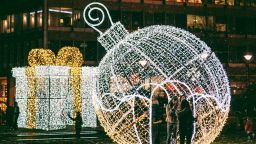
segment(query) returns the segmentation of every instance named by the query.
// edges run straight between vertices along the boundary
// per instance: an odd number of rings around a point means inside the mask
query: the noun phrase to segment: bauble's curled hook
[[[97,28],[96,27],[100,25],[104,22],[105,16],[105,12],[106,12],[112,26],[113,24],[113,22],[110,15],[108,10],[102,3],[94,2],[86,6],[83,12],[83,17],[86,23],[95,30],[100,33],[101,36],[104,33],[102,32]],[[98,17],[94,18],[92,15],[93,10],[94,11],[97,11],[101,13],[102,14],[102,18],[101,19]]]

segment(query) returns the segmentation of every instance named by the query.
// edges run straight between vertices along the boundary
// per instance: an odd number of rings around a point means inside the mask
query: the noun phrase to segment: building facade
[[[243,55],[247,52],[256,53],[256,0],[98,0],[106,5],[110,11],[113,21],[121,21],[129,31],[134,31],[140,28],[151,25],[171,25],[185,29],[193,33],[207,43],[212,49],[223,64],[228,74],[233,95],[242,95],[248,83],[255,82],[256,65],[253,59],[249,62],[245,61]],[[48,48],[57,53],[60,48],[64,46],[73,46],[78,47],[83,54],[85,61],[84,65],[97,65],[106,52],[104,48],[96,41],[98,34],[85,23],[82,17],[84,7],[93,0],[23,0],[18,1],[3,0],[0,6],[0,63],[1,91],[0,100],[8,98],[0,107],[4,110],[5,105],[12,105],[14,97],[12,90],[14,86],[11,76],[11,68],[14,67],[28,66],[27,62],[28,52],[34,48]],[[111,25],[106,20],[100,29],[104,30]],[[96,12],[95,15],[100,15]]]

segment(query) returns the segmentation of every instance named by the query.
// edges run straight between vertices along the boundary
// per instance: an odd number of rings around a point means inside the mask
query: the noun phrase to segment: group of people
[[[169,144],[176,144],[177,134],[177,130],[178,130],[180,138],[180,144],[184,144],[186,139],[186,144],[190,144],[193,132],[193,124],[195,120],[195,119],[193,116],[193,115],[189,102],[184,98],[179,102],[178,98],[176,97],[172,97],[174,98],[170,101],[169,102],[166,107],[166,112],[167,132],[167,138],[166,143]]]
[[[166,144],[176,144],[177,140],[177,136],[179,133],[180,140],[180,144],[184,144],[186,141],[186,144],[190,144],[192,138],[193,130],[195,119],[193,116],[193,114],[189,103],[184,96],[179,97],[175,96],[168,102],[168,103],[165,107],[166,120],[167,126],[167,135]],[[160,142],[161,124],[163,119],[161,109],[161,101],[158,101],[159,97],[157,96],[152,98],[152,143],[155,144],[159,144]]]

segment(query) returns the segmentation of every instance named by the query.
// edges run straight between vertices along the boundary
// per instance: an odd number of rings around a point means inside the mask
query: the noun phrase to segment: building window
[[[0,32],[3,33],[7,33],[14,32],[14,15],[10,15],[8,16],[7,16],[5,20],[0,21],[1,26],[0,27]]]
[[[177,3],[182,3],[186,2],[186,0],[176,0]]]
[[[188,0],[189,3],[201,4],[203,2],[200,0]]]
[[[195,30],[197,29],[201,29],[206,28],[206,21],[205,16],[191,15],[187,15],[187,28]]]
[[[163,0],[144,0],[144,3],[148,3],[157,4],[162,4],[163,2]]]
[[[221,32],[225,32],[226,30],[226,24],[216,24],[216,31]]]
[[[37,27],[42,27],[42,13],[43,12],[39,11],[37,13]]]
[[[3,20],[1,24],[2,26],[2,32],[5,33],[7,32],[8,24],[7,20]]]
[[[226,0],[227,5],[233,6],[234,4],[234,0]]]
[[[49,26],[62,26],[66,27],[67,26],[71,26],[72,24],[72,10],[71,8],[57,7],[50,7],[49,10],[48,22]]]
[[[30,28],[34,28],[35,26],[35,12],[31,12],[30,15]]]
[[[27,13],[24,13],[22,17],[24,17],[22,19],[23,25],[23,29],[26,29],[27,28],[27,24],[28,18]]]
[[[172,5],[176,3],[176,0],[165,0],[166,2],[166,4]]]
[[[221,32],[225,32],[226,30],[226,18],[224,17],[216,17],[215,19],[215,23],[216,31]]]
[[[122,2],[127,2],[136,3],[140,3],[140,0],[122,0]]]
[[[215,0],[215,4],[218,5],[225,5],[225,0]]]

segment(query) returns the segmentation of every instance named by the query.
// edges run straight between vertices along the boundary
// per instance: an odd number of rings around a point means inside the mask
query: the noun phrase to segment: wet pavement
[[[16,131],[7,129],[5,126],[0,126],[0,144],[42,144],[40,143],[47,144],[51,143],[62,144],[115,144],[106,134],[103,130],[102,128],[84,128],[81,132],[81,138],[79,139],[78,140],[75,136],[75,131],[73,127],[62,130],[48,131],[38,130],[20,129]],[[221,133],[219,137],[218,136],[212,144],[256,144],[256,139],[254,139],[254,141],[249,142],[248,143],[246,134],[241,129],[240,131],[234,130],[229,130]],[[161,135],[163,136],[161,139],[161,144],[165,144],[165,138],[167,136]]]
[[[41,143],[48,143],[75,144],[79,143],[84,144],[114,144],[112,141],[105,133],[101,128],[83,128],[81,132],[81,138],[79,139],[78,140],[75,136],[75,130],[71,128],[62,130],[49,131],[37,130],[21,129],[14,131],[16,130],[10,130],[5,127],[1,126],[0,129],[0,143],[6,144],[18,144]]]

